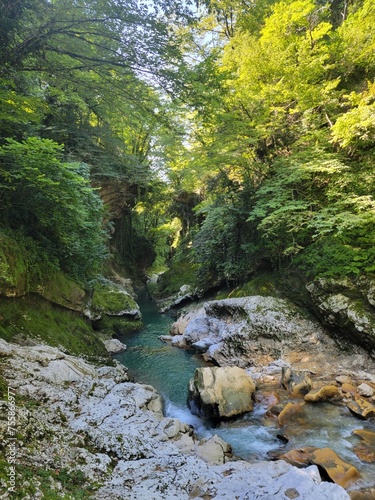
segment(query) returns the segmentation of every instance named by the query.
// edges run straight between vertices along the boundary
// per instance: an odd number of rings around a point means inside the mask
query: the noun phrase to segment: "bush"
[[[0,148],[0,181],[1,197],[0,214],[3,225],[19,231],[36,241],[52,261],[57,261],[60,268],[74,278],[83,280],[94,275],[99,268],[105,253],[105,236],[102,226],[103,209],[101,200],[90,185],[88,165],[80,163],[62,162],[63,148],[50,140],[31,137],[21,143],[8,138],[7,144]]]

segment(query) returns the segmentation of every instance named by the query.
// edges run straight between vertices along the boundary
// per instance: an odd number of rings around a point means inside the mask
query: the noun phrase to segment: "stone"
[[[207,418],[228,418],[242,413],[251,411],[253,407],[253,395],[255,391],[255,385],[252,379],[243,369],[236,367],[205,367],[196,369],[194,376],[190,381],[188,392],[188,405],[192,413]]]
[[[354,431],[353,430],[353,434],[359,436],[364,443],[371,446],[375,449],[375,431],[373,431],[366,429],[358,429]]]
[[[366,397],[371,397],[373,396],[375,391],[374,390],[372,387],[365,383],[363,383],[358,386],[357,390],[359,395]]]
[[[259,403],[267,410],[268,410],[280,403],[280,398],[276,392],[257,392],[255,395],[255,401]]]
[[[96,283],[93,291],[91,300],[87,306],[84,312],[90,319],[95,320],[101,319],[106,316],[115,317],[120,317],[125,316],[134,319],[140,319],[141,315],[139,307],[129,292],[121,285],[108,280],[103,280],[103,281]]]
[[[313,403],[325,401],[338,401],[343,399],[343,396],[340,390],[336,386],[332,385],[326,385],[317,390],[310,392],[304,396],[304,401]]]
[[[353,452],[354,451],[360,460],[369,463],[375,463],[375,432],[367,429],[360,429],[353,431],[353,434],[358,436],[361,440],[362,443],[354,448]]]
[[[345,384],[351,384],[352,382],[352,380],[350,376],[346,375],[340,375],[335,378],[336,382],[342,385]]]
[[[126,350],[127,348],[125,344],[123,344],[120,340],[116,339],[108,339],[103,342],[107,352],[112,353],[110,354],[120,353]]]
[[[344,488],[346,488],[353,484],[360,476],[359,472],[355,467],[348,463],[343,461],[334,451],[328,448],[305,447],[297,450],[292,450],[280,456],[283,459],[294,465],[308,465],[312,464],[321,467],[332,481]]]
[[[357,417],[363,420],[375,417],[375,406],[366,399],[360,397],[356,397],[354,401],[347,402],[347,406],[351,413]]]
[[[289,421],[296,415],[300,413],[304,404],[305,403],[294,403],[288,402],[278,416],[278,421],[281,427],[282,426],[283,426]]]
[[[362,489],[355,490],[350,492],[350,499],[353,500],[374,500],[375,496],[375,488],[360,488]]]
[[[309,446],[301,448],[297,449],[294,449],[280,455],[279,458],[286,461],[291,464],[298,467],[305,465],[307,465],[311,462],[311,458],[312,454],[318,448]]]
[[[356,481],[360,476],[359,471],[352,465],[343,461],[334,451],[328,448],[324,448],[322,449],[318,449],[313,452],[311,458],[312,463],[321,467],[326,471],[331,480],[343,487],[346,488]]]
[[[172,330],[173,334],[183,335],[187,346],[194,346],[202,352],[204,359],[220,366],[238,366],[245,369],[252,366],[268,364],[281,358],[282,363],[287,364],[289,356],[303,360],[308,369],[313,371],[322,368],[321,360],[324,359],[328,368],[332,359],[328,353],[333,352],[337,355],[339,351],[335,343],[317,321],[307,316],[303,311],[287,300],[273,297],[257,296],[233,298],[204,302],[203,306],[180,317],[173,326]]]
[[[369,350],[375,349],[375,311],[373,301],[373,284],[369,285],[369,289],[368,297],[364,297],[362,292],[364,283],[357,283],[353,280],[346,278],[342,280],[326,279],[322,278],[305,285],[308,291],[320,317],[327,324],[338,329],[348,341],[365,347]]]
[[[219,436],[215,435],[212,437],[201,441],[197,447],[196,445],[195,451],[196,455],[204,460],[207,464],[218,465],[225,463],[228,456],[231,455],[232,450],[230,445],[223,440]]]
[[[50,275],[37,286],[34,291],[47,300],[53,303],[68,309],[80,312],[84,311],[86,292],[75,282],[66,276],[62,272],[56,271],[51,275]]]
[[[281,377],[281,385],[286,388],[292,397],[298,397],[306,395],[310,390],[312,386],[312,382],[309,376],[305,373],[299,373],[294,371],[289,368],[284,368],[283,366]]]
[[[356,387],[354,385],[347,383],[343,383],[342,388],[341,386],[341,391],[344,393],[349,393],[347,394],[355,395],[357,391]]]

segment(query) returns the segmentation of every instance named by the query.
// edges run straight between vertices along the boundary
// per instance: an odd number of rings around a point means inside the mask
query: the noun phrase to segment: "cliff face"
[[[363,277],[359,279],[352,279],[332,280],[322,279],[309,283],[306,287],[310,295],[314,310],[323,323],[329,327],[333,332],[335,337],[348,347],[352,344],[362,345],[369,353],[375,357],[375,279],[368,277]]]
[[[61,346],[72,354],[98,357],[108,359],[108,355],[96,331],[101,332],[110,338],[115,332],[124,332],[140,328],[142,324],[139,308],[132,295],[131,285],[125,279],[118,283],[103,278],[85,290],[73,280],[44,262],[40,259],[37,268],[33,268],[26,248],[10,237],[0,234],[0,337],[22,343],[32,339],[56,346]]]

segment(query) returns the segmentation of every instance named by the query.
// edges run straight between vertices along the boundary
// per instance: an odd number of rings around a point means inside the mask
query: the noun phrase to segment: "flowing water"
[[[347,408],[331,404],[307,405],[299,416],[293,420],[293,428],[286,431],[290,440],[287,445],[283,444],[277,436],[280,430],[275,423],[265,423],[264,415],[267,409],[256,403],[253,411],[236,420],[223,423],[217,428],[191,414],[186,403],[188,382],[193,375],[196,367],[205,366],[204,361],[192,351],[177,348],[161,341],[158,336],[168,334],[173,320],[169,317],[158,313],[154,303],[141,296],[139,302],[145,327],[142,331],[128,334],[120,339],[127,345],[127,350],[123,353],[116,355],[117,359],[129,369],[129,374],[135,381],[151,385],[163,396],[166,416],[177,418],[193,426],[199,437],[209,437],[216,434],[231,444],[235,455],[247,460],[267,459],[269,452],[286,451],[304,446],[327,447],[331,448],[344,460],[357,467],[362,475],[361,486],[375,484],[375,464],[362,464],[353,451],[353,447],[360,444],[359,439],[351,433],[356,429],[375,429],[374,423],[360,421],[352,416]]]

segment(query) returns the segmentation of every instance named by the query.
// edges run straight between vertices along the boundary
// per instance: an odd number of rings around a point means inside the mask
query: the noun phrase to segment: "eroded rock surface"
[[[40,470],[45,475],[51,473],[49,488],[57,494],[70,494],[57,479],[60,470],[71,476],[79,477],[84,491],[91,490],[92,498],[110,500],[129,498],[156,500],[202,498],[224,499],[243,498],[290,498],[291,493],[301,500],[343,500],[350,497],[342,488],[331,483],[322,482],[316,467],[299,470],[283,461],[252,464],[242,461],[228,461],[229,449],[222,440],[213,438],[210,442],[199,442],[192,433],[191,428],[178,420],[163,416],[161,398],[152,387],[129,382],[125,368],[120,365],[95,367],[81,359],[69,356],[55,348],[44,346],[20,346],[0,340],[0,365],[4,379],[17,395],[16,423],[18,436],[17,460],[19,464],[17,489],[26,491],[33,498],[43,498],[43,486],[37,479],[31,484],[27,476],[23,477],[23,469],[32,468],[36,479]],[[1,401],[0,431],[5,437],[7,422],[5,418],[8,405],[7,400]],[[10,444],[6,437],[2,443],[5,448]],[[7,485],[0,482],[2,492]]]
[[[189,407],[194,414],[207,418],[223,418],[235,416],[253,410],[253,397],[255,390],[255,385],[252,379],[243,369],[236,367],[205,367],[196,369],[194,376],[190,381],[188,392],[188,403]]]
[[[374,354],[375,352],[375,302],[374,297],[375,285],[375,281],[370,279],[361,279],[359,282],[351,281],[347,278],[342,280],[324,279],[323,278],[307,284],[307,289],[310,293],[311,299],[316,308],[317,312],[325,324],[335,327],[340,333],[340,338],[346,342],[355,343],[363,346]]]
[[[170,338],[172,344],[181,347],[193,347],[203,354],[204,358],[220,366],[235,365],[244,368],[267,365],[274,360],[281,359],[291,364],[297,369],[307,369],[312,372],[323,372],[334,375],[339,366],[348,369],[367,369],[374,366],[373,359],[359,347],[352,346],[349,353],[345,353],[331,337],[318,321],[308,316],[300,309],[287,300],[271,297],[251,296],[205,302],[202,307],[183,316],[172,326],[171,334],[178,334]]]

